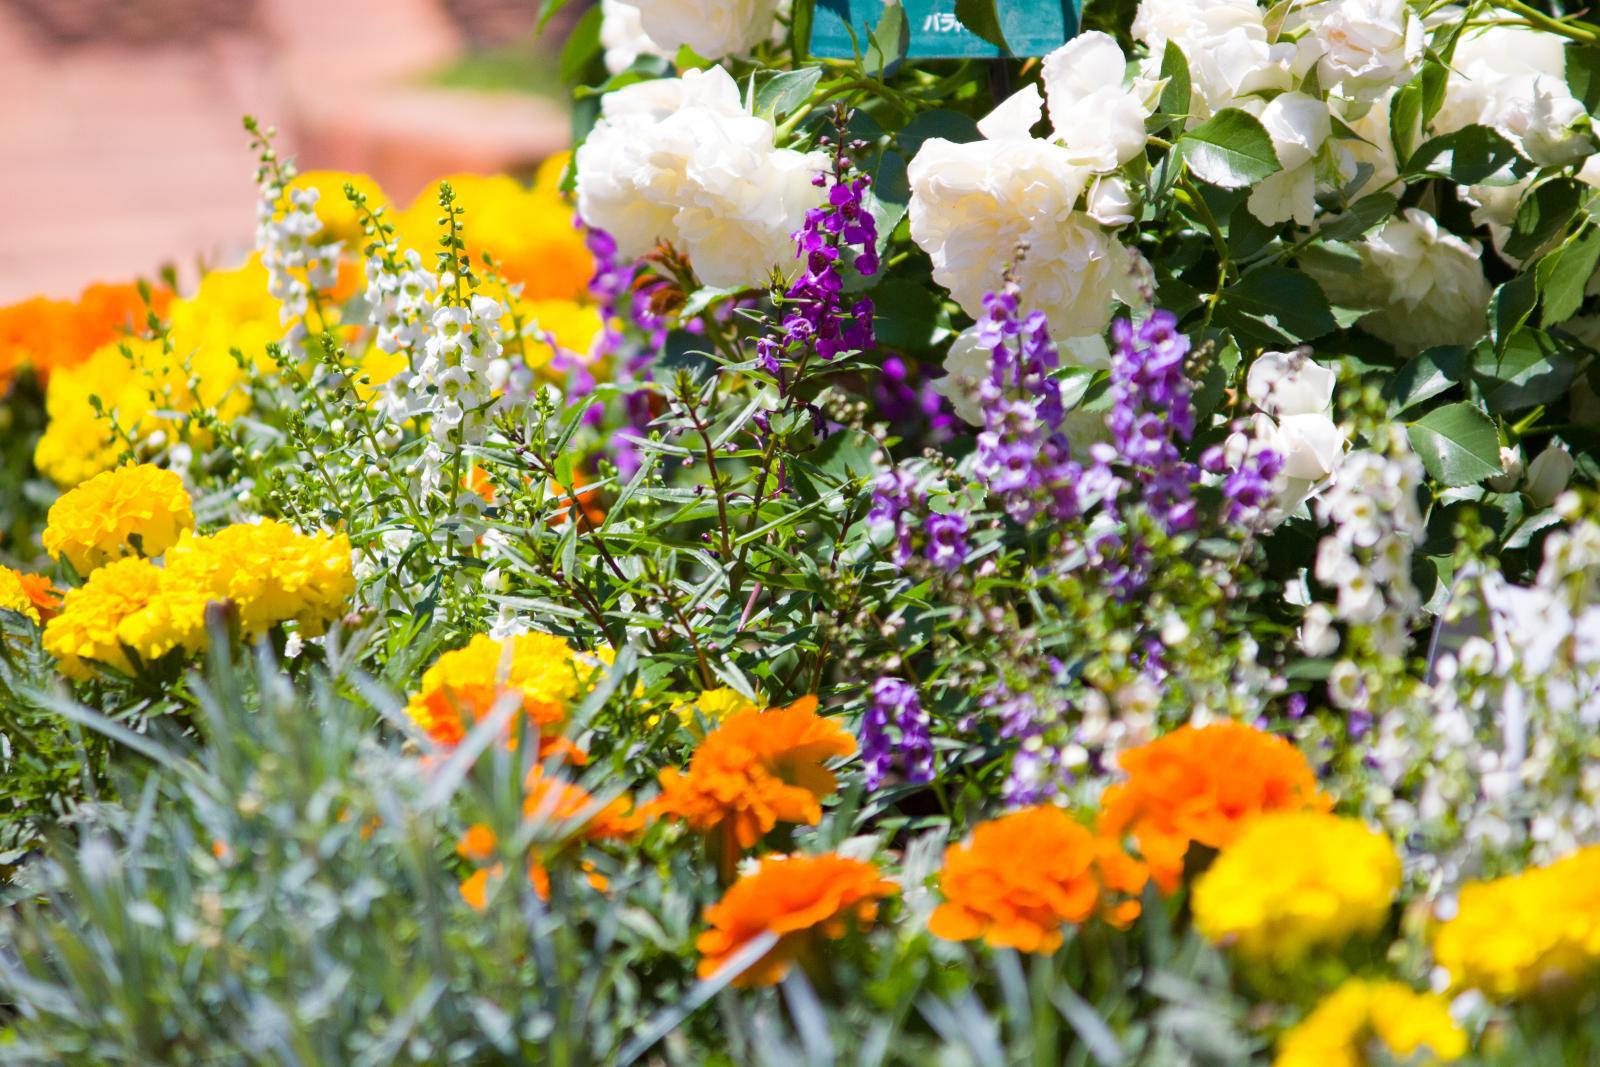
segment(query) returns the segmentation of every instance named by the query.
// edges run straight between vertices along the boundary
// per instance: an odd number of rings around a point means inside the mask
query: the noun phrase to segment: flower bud
[[[1538,507],[1549,507],[1566,488],[1574,469],[1574,462],[1570,453],[1561,445],[1551,445],[1529,465],[1524,490],[1529,499]]]

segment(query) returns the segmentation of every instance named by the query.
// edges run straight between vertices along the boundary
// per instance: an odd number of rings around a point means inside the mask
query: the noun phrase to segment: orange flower
[[[530,855],[528,876],[540,898],[548,900],[550,889],[546,862],[568,845],[580,841],[625,840],[642,828],[646,817],[632,811],[632,802],[624,795],[602,805],[586,789],[561,779],[545,775],[542,767],[535,767],[526,777],[523,816],[538,823],[542,843],[535,846]],[[493,858],[499,839],[488,825],[476,822],[467,829],[456,845],[457,854],[480,865]],[[482,910],[490,878],[498,878],[504,868],[499,864],[475,872],[460,885],[462,895],[474,909]],[[590,870],[590,884],[605,880]]]
[[[844,934],[847,921],[869,922],[877,915],[877,900],[899,892],[894,883],[881,877],[875,864],[830,853],[818,855],[769,855],[762,858],[754,872],[740,878],[717,903],[706,908],[705,917],[711,928],[700,935],[695,945],[703,957],[697,969],[701,977],[710,977],[744,946],[768,931],[778,936],[777,944],[732,982],[737,986],[771,985],[782,979],[794,960],[817,935],[834,940]]]
[[[81,364],[97,349],[125,335],[143,330],[147,308],[135,284],[93,284],[86,288],[76,302],[38,296],[0,309],[0,389],[4,389],[19,369],[29,366],[42,381],[52,370]],[[172,293],[165,288],[151,288],[151,308],[160,316],[170,302]]]
[[[838,724],[816,715],[817,699],[809,695],[786,708],[737,712],[708,734],[693,755],[686,772],[667,767],[659,774],[663,792],[652,807],[652,812],[682,819],[701,832],[719,830],[741,849],[753,846],[780,821],[815,825],[821,818],[821,799],[834,791],[838,779],[823,763],[830,758],[848,756],[856,750],[855,739]]]
[[[1112,842],[1096,837],[1065,811],[1051,804],[1022,809],[977,826],[967,844],[950,846],[946,851],[940,885],[946,901],[933,912],[928,926],[935,935],[948,940],[984,939],[991,946],[1007,946],[1030,952],[1052,952],[1062,944],[1061,925],[1083,922],[1101,908],[1113,922],[1125,923],[1137,915],[1137,901],[1112,902],[1108,891],[1137,893],[1144,882],[1144,871]]]
[[[136,283],[107,284],[97,283],[87,287],[80,296],[77,306],[77,313],[82,349],[77,361],[84,359],[96,349],[124,335],[144,332],[148,312],[153,311],[158,317],[164,315],[174,295],[165,287],[153,286],[149,289],[150,302],[148,309]]]
[[[47,622],[59,612],[61,605],[61,593],[46,576],[35,574],[18,574],[25,593],[38,612],[41,623]]]
[[[1119,762],[1129,779],[1104,791],[1099,831],[1118,840],[1131,832],[1157,884],[1167,893],[1174,890],[1182,878],[1185,856],[1192,841],[1220,850],[1233,842],[1252,818],[1266,812],[1330,809],[1332,799],[1319,793],[1312,770],[1301,753],[1286,740],[1237,722],[1221,722],[1202,727],[1183,727],[1148,744],[1122,752]]]

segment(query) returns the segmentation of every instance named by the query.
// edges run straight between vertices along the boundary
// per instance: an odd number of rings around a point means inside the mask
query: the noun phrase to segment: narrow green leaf
[[[1320,240],[1349,242],[1358,241],[1379,224],[1386,221],[1394,214],[1398,201],[1393,195],[1379,192],[1371,194],[1358,200],[1345,212],[1319,230],[1317,235]]]
[[[1543,258],[1536,269],[1537,282],[1542,294],[1542,325],[1547,328],[1565,321],[1578,311],[1584,299],[1586,286],[1600,261],[1600,229],[1591,223]]]
[[[1472,485],[1501,472],[1499,460],[1499,438],[1493,422],[1470,403],[1458,403],[1435,409],[1408,426],[1408,438],[1431,477],[1446,487]]]
[[[1460,346],[1438,346],[1424,351],[1403,365],[1386,384],[1382,395],[1391,403],[1391,412],[1398,414],[1453,387],[1465,379],[1470,365],[1467,350]]]
[[[1157,115],[1180,119],[1189,114],[1191,104],[1192,84],[1187,59],[1174,42],[1168,41],[1163,55],[1160,76],[1166,82],[1160,96]],[[1159,127],[1168,123],[1153,119]]]
[[[571,32],[561,52],[559,62],[560,75],[564,84],[575,85],[581,82],[588,67],[601,52],[600,33],[602,19],[600,9],[595,7],[585,12]]]
[[[955,15],[964,27],[984,40],[1005,51],[1010,52],[1004,36],[995,0],[956,0]]]

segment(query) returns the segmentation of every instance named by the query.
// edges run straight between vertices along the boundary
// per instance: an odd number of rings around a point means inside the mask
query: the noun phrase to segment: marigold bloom
[[[0,610],[13,612],[25,616],[38,625],[41,621],[41,615],[27,586],[23,575],[16,571],[0,565]]]
[[[268,272],[255,255],[238,268],[209,271],[201,280],[196,292],[190,297],[174,301],[170,309],[170,326],[173,350],[180,358],[206,370],[222,367],[224,360],[238,368],[230,352],[236,348],[263,373],[271,373],[277,368],[267,352],[267,345],[281,340],[284,329],[281,317],[282,303],[270,292]],[[206,384],[202,378],[202,395]]]
[[[1507,1000],[1563,989],[1591,979],[1600,969],[1600,846],[1588,846],[1543,867],[1530,868],[1512,876],[1466,885],[1459,894],[1456,916],[1439,927],[1432,942],[1435,961],[1449,972],[1454,988],[1475,988],[1496,999]]]
[[[702,691],[694,698],[677,700],[669,708],[681,725],[687,729],[695,729],[698,719],[703,719],[713,728],[734,714],[748,710],[758,710],[759,704],[730,687],[723,687]],[[659,721],[660,715],[650,717],[649,724],[654,725]]]
[[[20,574],[19,577],[24,590],[42,622],[47,622],[59,612],[62,598],[61,593],[47,576],[36,574]]]
[[[1467,1035],[1451,1016],[1447,1002],[1434,994],[1416,992],[1399,982],[1350,979],[1322,1001],[1305,1019],[1281,1036],[1274,1067],[1368,1067],[1368,1049],[1377,1042],[1389,1061],[1426,1065],[1459,1060],[1467,1051]]]
[[[523,284],[523,298],[530,301],[550,299],[577,300],[583,297],[595,267],[581,231],[574,224],[575,210],[559,193],[558,176],[565,160],[547,162],[532,188],[508,176],[453,175],[448,177],[459,204],[465,208],[463,240],[475,261],[487,252],[507,282]],[[425,188],[395,222],[403,242],[415,248],[434,248],[440,235],[437,182]]]
[[[61,670],[70,677],[85,679],[91,676],[90,662],[103,664],[131,674],[133,669],[119,634],[124,621],[145,608],[158,594],[162,577],[162,570],[143,558],[133,557],[111,563],[96,570],[83,586],[67,591],[60,613],[45,625],[42,646],[58,660]]]
[[[321,244],[336,240],[344,242],[345,255],[361,256],[368,238],[364,228],[365,214],[356,209],[344,192],[347,184],[366,197],[367,208],[374,212],[387,206],[387,198],[379,185],[370,177],[362,173],[325,170],[310,170],[298,174],[289,184],[289,191],[315,189],[319,195],[314,210],[323,227],[310,239],[315,243]]]
[[[1196,927],[1211,941],[1235,947],[1244,957],[1290,966],[1316,945],[1338,946],[1354,935],[1373,931],[1384,923],[1401,881],[1401,864],[1391,840],[1355,820],[1318,812],[1280,812],[1257,817],[1218,857],[1209,870],[1196,881],[1192,903]]]
[[[744,946],[767,931],[779,936],[776,945],[732,982],[741,987],[772,985],[781,979],[808,942],[818,937],[834,939],[843,935],[848,921],[869,922],[876,917],[879,899],[898,893],[895,883],[882,878],[875,864],[830,853],[818,855],[769,855],[762,858],[754,871],[735,882],[719,902],[706,908],[705,917],[711,928],[700,935],[695,944],[702,957],[697,970],[701,977],[710,977]]]
[[[821,820],[821,799],[834,791],[838,780],[824,761],[854,753],[856,740],[837,723],[816,715],[817,699],[810,695],[785,708],[762,711],[751,709],[733,715],[706,736],[694,753],[686,771],[666,767],[660,774],[662,793],[652,808],[656,813],[680,818],[702,833],[720,830],[741,848],[752,847],[780,821],[813,825]]]
[[[976,826],[967,843],[949,846],[939,882],[946,900],[930,915],[929,928],[936,936],[953,941],[983,938],[986,943],[1031,952],[1053,953],[1062,943],[1061,926],[1082,923],[1108,903],[1108,890],[1138,892],[1143,873],[1112,842],[1096,837],[1063,809],[1048,804],[1022,809]]]
[[[146,464],[129,465],[97,475],[61,496],[49,510],[42,544],[53,559],[65,558],[82,577],[103,564],[126,555],[159,556],[176,542],[180,532],[192,528],[194,521],[192,502],[180,476],[175,472]]]
[[[461,742],[473,722],[487,716],[502,693],[518,692],[530,725],[551,741],[575,702],[592,686],[603,666],[603,659],[575,651],[564,638],[541,633],[530,633],[499,640],[479,633],[464,648],[444,653],[424,674],[417,692],[411,695],[406,712],[438,745],[451,746]]]
[[[1122,752],[1118,761],[1129,778],[1104,790],[1099,832],[1119,839],[1131,833],[1155,881],[1166,893],[1175,890],[1182,876],[1187,848],[1195,842],[1220,850],[1233,842],[1252,818],[1269,811],[1328,810],[1332,800],[1319,793],[1312,770],[1302,754],[1290,742],[1242,723],[1221,722],[1201,727],[1183,727],[1145,745]]]

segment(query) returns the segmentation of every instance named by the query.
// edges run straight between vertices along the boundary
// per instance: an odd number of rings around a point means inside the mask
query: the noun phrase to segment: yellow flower
[[[200,399],[209,406],[216,406],[241,375],[231,352],[237,348],[262,373],[270,373],[276,369],[266,350],[267,344],[279,341],[284,333],[280,301],[270,293],[268,273],[255,256],[240,267],[206,273],[193,297],[173,301],[170,311],[172,349],[192,367],[200,381]],[[215,384],[207,376],[232,366],[233,371]]]
[[[703,691],[695,698],[675,701],[670,708],[683,727],[694,730],[698,719],[702,719],[711,727],[716,727],[724,720],[737,712],[759,708],[764,705],[764,699],[753,701],[727,686]],[[659,721],[659,716],[652,716],[649,722],[652,726]]]
[[[584,364],[590,363],[595,340],[602,331],[603,321],[598,309],[568,300],[514,300],[508,315],[513,322],[506,324],[512,328],[520,327],[526,340],[525,360],[529,367],[536,369],[546,367],[558,353]]]
[[[0,611],[10,611],[26,616],[37,625],[40,621],[39,612],[20,573],[4,566],[0,566]]]
[[[475,635],[465,647],[444,653],[424,674],[418,691],[411,695],[406,711],[437,745],[450,746],[461,742],[475,721],[489,715],[501,694],[518,693],[531,730],[539,732],[544,749],[561,749],[581,763],[581,753],[559,743],[559,729],[575,701],[586,692],[598,676],[605,657],[583,655],[561,637],[534,632],[498,640],[483,634]]]
[[[85,679],[91,676],[90,662],[111,666],[129,675],[134,671],[118,633],[124,621],[147,606],[158,593],[162,577],[162,570],[144,558],[132,557],[113,562],[97,569],[83,586],[67,592],[60,612],[46,625],[43,635],[43,647],[57,659],[63,673],[74,678]]]
[[[1469,884],[1460,892],[1456,916],[1438,928],[1433,945],[1435,961],[1449,972],[1455,988],[1475,988],[1496,999],[1512,999],[1563,988],[1588,979],[1600,969],[1600,847],[1586,847],[1548,865],[1491,881]]]
[[[97,475],[61,496],[49,510],[46,528],[42,536],[43,546],[53,559],[66,558],[79,575],[86,576],[98,566],[126,555],[158,556],[176,542],[180,532],[194,525],[192,502],[178,473],[145,464],[127,466]]]
[[[1467,1036],[1451,1016],[1446,1001],[1432,994],[1419,993],[1398,982],[1351,979],[1322,1001],[1308,1016],[1281,1037],[1274,1067],[1368,1067],[1368,1050],[1377,1045],[1388,1059],[1418,1066],[1458,1060],[1467,1052]]]
[[[405,352],[387,353],[373,344],[367,348],[357,368],[353,387],[360,401],[369,404],[382,393],[383,387],[398,374],[409,367],[409,360]]]
[[[1254,960],[1290,965],[1302,958],[1314,945],[1338,946],[1353,935],[1373,931],[1384,923],[1400,883],[1401,865],[1393,843],[1358,821],[1313,811],[1267,814],[1252,821],[1233,843],[1224,849],[1194,887],[1193,908],[1197,928],[1211,941],[1235,947],[1243,955]]]

